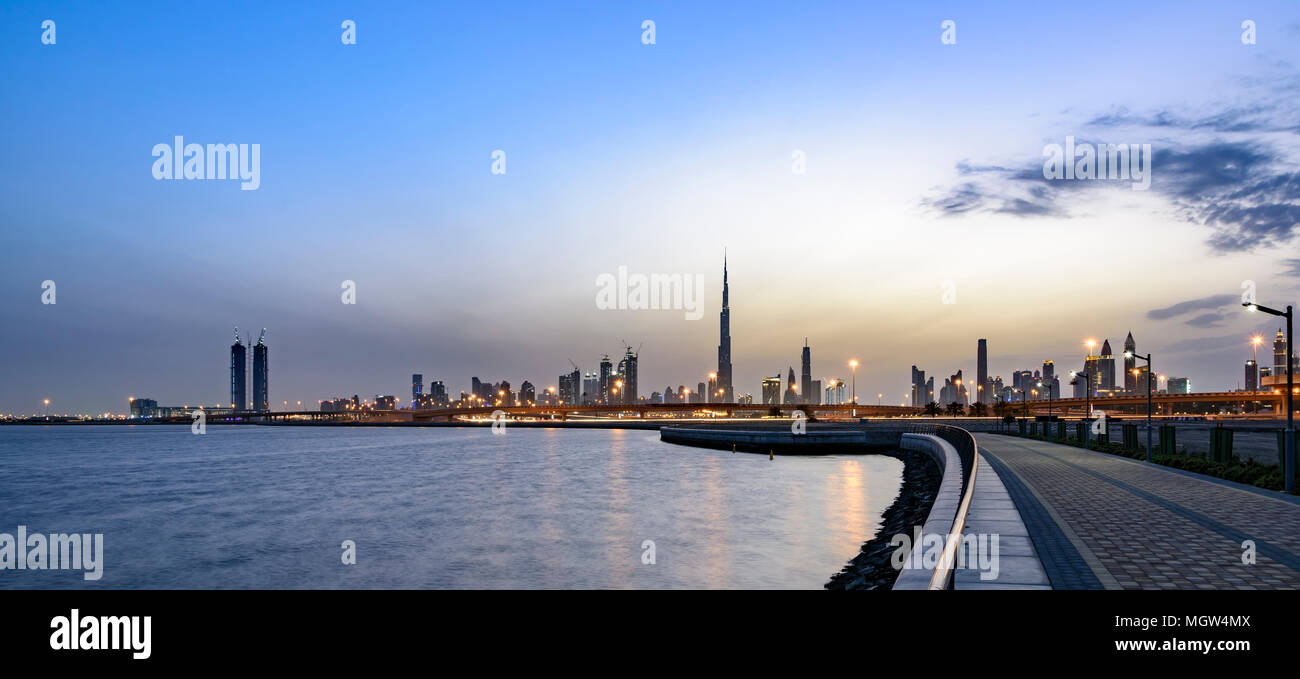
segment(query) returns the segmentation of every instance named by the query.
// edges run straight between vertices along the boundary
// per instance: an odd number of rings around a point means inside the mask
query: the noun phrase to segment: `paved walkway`
[[[1089,452],[1075,447],[994,434],[974,434],[986,460],[998,472],[1021,515],[1054,589],[1300,589],[1300,499],[1254,490],[1105,453]],[[1243,541],[1254,540],[1256,564],[1243,565]]]
[[[956,569],[954,588],[958,590],[979,589],[1052,589],[1044,567],[1031,541],[1030,534],[1004,484],[987,460],[981,457],[975,476],[975,488],[963,531],[964,541],[958,553],[966,557],[963,562],[966,567]],[[966,540],[973,536],[980,540],[990,540],[993,535],[998,536],[998,569],[989,568],[988,557],[992,552],[990,543],[985,541],[984,562],[979,561],[980,548],[969,549]]]

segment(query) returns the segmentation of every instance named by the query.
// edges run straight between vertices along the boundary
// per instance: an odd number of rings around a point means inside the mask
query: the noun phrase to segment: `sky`
[[[1239,311],[1247,280],[1263,305],[1296,304],[1300,282],[1295,230],[1300,218],[1300,10],[1285,2],[1118,2],[1044,8],[1041,3],[456,3],[8,3],[0,9],[0,136],[0,328],[0,413],[65,412],[124,412],[132,395],[174,405],[228,402],[231,333],[268,333],[272,404],[346,396],[409,395],[411,373],[467,391],[471,376],[550,387],[574,360],[586,372],[627,343],[640,348],[640,392],[698,383],[715,368],[724,248],[729,266],[736,390],[758,394],[761,378],[796,367],[807,336],[816,379],[846,378],[856,357],[859,400],[904,401],[913,363],[935,377],[974,371],[977,338],[989,339],[990,374],[1004,377],[1053,359],[1060,370],[1081,367],[1088,337],[1118,346],[1129,331],[1162,373],[1191,378],[1194,391],[1237,389],[1254,332],[1271,337],[1278,324]],[[1092,144],[1151,144],[1151,187],[1134,191],[1128,181],[1043,179],[1044,149],[1069,137]],[[260,187],[243,192],[237,180],[155,180],[153,148],[178,136],[199,144],[259,144]],[[596,280],[620,269],[703,279],[702,318],[690,320],[682,309],[601,309]],[[343,20],[355,22],[355,44],[342,44]],[[355,282],[355,304],[342,304],[342,282]],[[55,21],[55,44],[42,44],[46,19]],[[55,304],[43,304],[44,281],[55,282]],[[1255,44],[1243,44],[1245,20],[1255,22]],[[945,20],[955,24],[955,44],[943,43]],[[492,172],[497,150],[505,152],[505,173]],[[645,43],[644,21],[654,21],[654,44]]]

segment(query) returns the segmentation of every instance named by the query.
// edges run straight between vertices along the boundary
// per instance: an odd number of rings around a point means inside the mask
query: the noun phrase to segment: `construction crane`
[[[630,344],[624,339],[619,339],[623,346],[625,346],[627,351],[630,352],[632,348]],[[644,343],[638,346],[634,355],[638,357]]]
[[[257,345],[264,345],[264,340],[266,333],[266,328],[262,328]]]

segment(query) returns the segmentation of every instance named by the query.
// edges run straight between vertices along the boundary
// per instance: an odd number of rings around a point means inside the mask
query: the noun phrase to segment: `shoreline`
[[[890,589],[900,572],[891,565],[891,558],[897,547],[889,543],[895,534],[911,535],[913,526],[923,526],[937,494],[943,474],[931,457],[918,452],[899,449],[880,453],[899,458],[905,465],[898,497],[883,513],[881,526],[874,537],[862,545],[859,552],[838,572],[832,575],[823,588],[830,590],[863,590]]]

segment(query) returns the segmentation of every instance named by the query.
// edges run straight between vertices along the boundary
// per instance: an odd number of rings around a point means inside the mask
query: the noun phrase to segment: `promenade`
[[[1111,455],[1058,444],[987,433],[975,433],[976,440],[986,460],[996,470],[1017,507],[1054,589],[1300,589],[1300,499]],[[1243,565],[1244,541],[1254,541],[1255,564]]]

